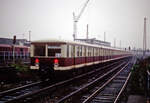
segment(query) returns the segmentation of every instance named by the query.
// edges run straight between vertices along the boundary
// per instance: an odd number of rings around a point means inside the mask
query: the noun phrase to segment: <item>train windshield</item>
[[[48,56],[57,57],[61,57],[61,46],[48,46]]]
[[[34,56],[45,56],[45,45],[35,45],[34,48]]]
[[[43,56],[56,57],[61,57],[61,45],[56,45],[58,46],[54,45],[47,45],[47,47],[44,43],[44,45],[34,45],[34,56]]]

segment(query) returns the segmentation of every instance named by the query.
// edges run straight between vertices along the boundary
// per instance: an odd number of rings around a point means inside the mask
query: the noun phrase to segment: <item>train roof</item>
[[[40,44],[45,43],[54,43],[67,44],[80,45],[82,45],[94,47],[100,47],[106,49],[119,50],[123,50],[123,49],[111,47],[109,47],[101,45],[91,44],[83,42],[76,41],[72,41],[59,39],[45,39],[41,40],[36,40],[31,42],[31,44],[36,44],[36,43]]]

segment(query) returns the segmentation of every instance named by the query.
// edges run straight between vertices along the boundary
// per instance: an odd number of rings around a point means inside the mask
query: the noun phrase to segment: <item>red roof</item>
[[[0,44],[0,47],[11,47],[11,45],[5,44]]]
[[[12,45],[4,44],[0,44],[0,47],[10,47],[8,48],[12,47]],[[30,47],[26,46],[15,45],[15,47],[22,48],[28,48]]]

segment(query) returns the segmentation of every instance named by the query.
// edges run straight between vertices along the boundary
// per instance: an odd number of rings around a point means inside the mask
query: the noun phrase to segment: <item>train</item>
[[[4,44],[0,44],[0,65],[4,65],[10,63],[12,63],[14,57],[15,61],[16,60],[26,59],[29,58],[30,52],[30,47],[26,46],[16,45]]]
[[[65,76],[70,75],[75,72],[77,72],[88,69],[91,66],[96,65],[107,62],[123,58],[127,58],[132,56],[132,53],[128,50],[119,49],[111,47],[108,47],[100,45],[86,43],[82,42],[72,41],[63,40],[51,39],[46,40],[42,39],[44,40],[36,40],[31,42],[31,48],[30,46],[31,51],[30,54],[31,64],[30,68],[39,71],[39,75],[42,80],[49,79],[51,79],[57,76],[62,77],[60,76]]]

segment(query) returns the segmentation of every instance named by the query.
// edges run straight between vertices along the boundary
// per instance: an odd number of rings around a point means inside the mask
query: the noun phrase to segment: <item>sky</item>
[[[0,0],[0,37],[8,37],[12,38],[14,34],[19,38],[24,38],[29,39],[28,31],[31,30],[31,40],[35,40],[52,38],[59,39],[73,40],[73,16],[72,14],[74,11],[77,16],[86,1],[87,0]],[[149,49],[150,47],[150,0],[90,0],[86,8],[78,22],[77,27],[77,38],[86,38],[86,25],[89,24],[89,38],[96,38],[104,41],[104,32],[106,32],[106,41],[111,42],[111,45],[114,46],[114,39],[116,39],[116,46],[120,48],[120,41],[121,43],[121,47],[127,47],[129,46],[138,48],[142,48],[143,42],[144,18],[147,17],[147,45]]]

